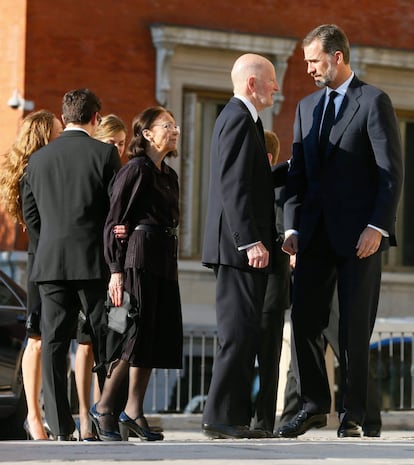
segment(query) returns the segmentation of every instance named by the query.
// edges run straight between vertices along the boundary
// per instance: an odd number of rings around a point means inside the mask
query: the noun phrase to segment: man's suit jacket
[[[246,250],[239,251],[237,247],[261,241],[270,252],[275,244],[273,203],[274,198],[272,173],[266,153],[263,135],[255,123],[248,109],[242,101],[233,96],[217,118],[212,138],[210,183],[202,259],[205,266],[226,265],[242,269],[249,269]]]
[[[35,282],[62,280],[86,280],[107,278],[108,274],[104,260],[103,249],[103,228],[109,208],[109,199],[113,181],[121,164],[119,154],[115,147],[92,138],[86,132],[79,130],[63,131],[61,136],[33,154],[30,158],[23,181],[22,200],[24,217],[30,236],[38,240],[31,278]]]
[[[402,164],[401,145],[397,120],[389,97],[382,91],[354,77],[347,91],[331,132],[326,157],[319,154],[319,130],[324,106],[325,88],[308,96],[298,103],[294,127],[293,156],[288,176],[285,209],[285,228],[299,230],[299,251],[306,247],[320,219],[322,214],[331,243],[337,253],[346,256],[353,255],[359,236],[368,223],[389,232],[391,238],[382,240],[381,251],[395,244],[395,216],[402,183]]]

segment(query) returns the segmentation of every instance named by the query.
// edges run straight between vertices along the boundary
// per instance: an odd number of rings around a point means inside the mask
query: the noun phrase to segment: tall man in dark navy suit
[[[260,318],[263,305],[269,267],[269,259],[276,244],[274,226],[274,183],[266,152],[263,131],[258,112],[273,104],[273,96],[278,90],[275,69],[270,61],[260,55],[244,54],[235,61],[231,74],[234,90],[234,95],[217,118],[212,138],[211,157],[211,173],[202,261],[205,265],[213,268],[217,277],[216,306],[219,346],[203,417],[203,430],[206,435],[216,438],[264,437],[264,432],[249,429],[252,411],[251,404],[251,393],[255,359],[260,342]]]
[[[351,70],[349,42],[343,31],[335,25],[322,25],[308,34],[303,43],[304,55],[308,73],[322,89],[299,102],[294,125],[293,153],[286,189],[284,250],[290,254],[297,253],[293,295],[292,318],[299,372],[302,408],[292,420],[277,431],[280,437],[296,437],[311,428],[325,426],[331,402],[324,358],[324,346],[322,331],[328,324],[330,303],[337,283],[340,315],[339,336],[341,379],[340,424],[337,437],[359,437],[366,409],[369,342],[376,317],[381,277],[381,252],[395,244],[394,225],[402,181],[402,160],[400,139],[397,120],[389,97],[382,91],[359,80]],[[331,118],[323,116],[330,113],[329,108],[333,109]],[[332,127],[329,133],[329,120]]]
[[[103,336],[103,315],[108,276],[103,253],[103,228],[109,208],[109,196],[116,173],[120,167],[120,159],[116,147],[99,141],[92,137],[99,122],[100,100],[89,89],[78,89],[67,93],[63,96],[62,115],[66,128],[62,135],[32,155],[29,161],[23,187],[24,218],[30,235],[39,239],[30,280],[38,283],[42,301],[42,312],[41,316],[43,387],[46,419],[55,438],[59,440],[69,440],[75,427],[68,403],[66,365],[70,340],[76,332],[79,309],[83,310],[89,321],[96,363],[102,362],[104,357]]]

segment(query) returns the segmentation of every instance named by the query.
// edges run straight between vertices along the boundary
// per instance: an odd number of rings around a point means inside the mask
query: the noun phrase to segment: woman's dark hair
[[[147,146],[149,143],[147,139],[143,136],[143,131],[146,129],[150,129],[154,122],[162,113],[166,113],[175,119],[172,112],[161,106],[153,106],[147,108],[134,118],[132,124],[132,137],[127,149],[126,154],[129,159],[137,157],[144,156],[146,152]],[[178,155],[176,150],[167,153],[166,157],[177,157]]]
[[[84,88],[82,89],[76,89],[68,92],[64,95],[62,103],[62,113],[65,124],[73,123],[76,124],[88,124],[92,119],[93,115],[101,110],[101,103],[98,97],[88,89]]]

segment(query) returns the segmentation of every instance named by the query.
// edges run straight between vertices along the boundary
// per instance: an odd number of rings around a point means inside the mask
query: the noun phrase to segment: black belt
[[[137,230],[154,233],[162,233],[167,235],[168,236],[177,236],[177,228],[174,228],[165,226],[155,225],[144,224],[140,224],[135,227],[135,230]]]

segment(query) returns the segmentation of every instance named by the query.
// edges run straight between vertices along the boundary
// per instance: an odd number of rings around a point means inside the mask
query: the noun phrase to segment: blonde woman
[[[116,146],[118,150],[121,159],[125,150],[127,130],[125,125],[121,119],[117,116],[113,114],[110,114],[103,117],[94,135],[95,138],[104,142],[112,144]]]
[[[60,120],[52,113],[45,110],[40,110],[25,116],[15,142],[9,151],[4,156],[0,178],[0,197],[9,214],[24,228],[20,191],[21,180],[31,154],[59,136],[63,129]],[[28,410],[27,419],[24,425],[27,433],[31,438],[40,440],[48,438],[43,423],[39,402],[41,386],[41,348],[40,325],[40,312],[41,302],[37,286],[28,279],[27,284],[27,308],[28,312],[26,325],[28,338],[22,361],[22,372]],[[36,246],[36,238],[29,238],[27,269],[27,276],[29,277]]]

